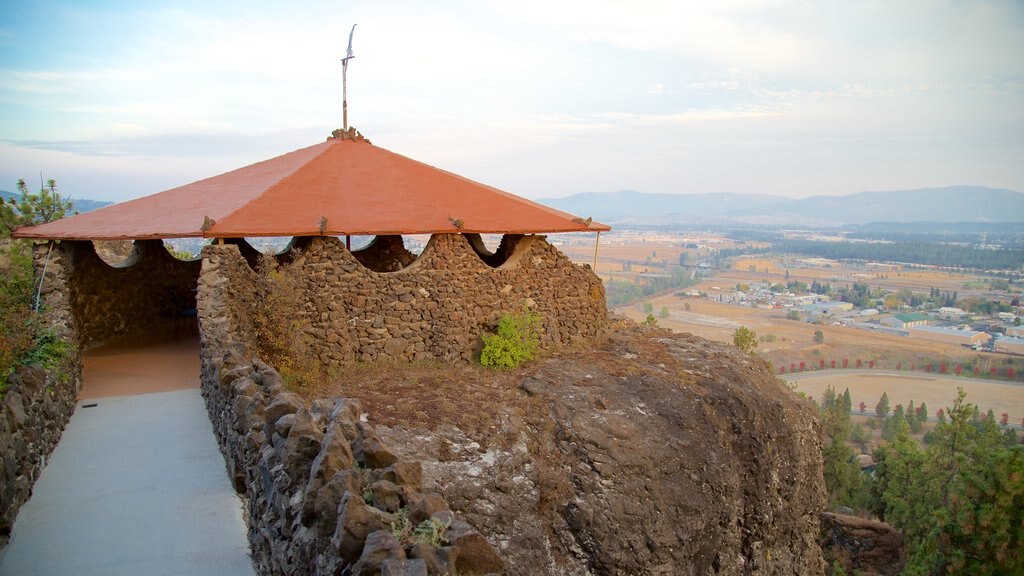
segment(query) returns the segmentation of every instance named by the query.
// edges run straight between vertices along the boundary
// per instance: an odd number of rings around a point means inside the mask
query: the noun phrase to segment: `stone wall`
[[[56,445],[73,411],[81,381],[81,366],[69,296],[69,256],[57,243],[36,244],[34,251],[36,278],[43,278],[40,296],[43,321],[58,338],[70,343],[63,364],[49,371],[36,367],[19,366],[8,378],[9,387],[0,399],[0,545],[4,544],[12,528],[19,509],[30,497],[34,483]]]
[[[478,237],[455,234],[434,235],[418,259],[403,268],[410,255],[388,237],[383,237],[362,252],[350,253],[336,237],[318,237],[294,244],[282,266],[282,273],[301,282],[301,324],[306,335],[306,345],[323,364],[336,366],[353,360],[372,361],[380,359],[453,361],[472,359],[481,348],[480,334],[494,330],[502,313],[522,311],[525,307],[538,314],[542,322],[541,349],[579,345],[599,341],[607,322],[604,290],[600,279],[587,267],[576,266],[541,236],[509,236],[494,254],[484,252]],[[398,271],[382,273],[366,268],[361,260],[378,268]]]
[[[110,266],[97,255],[91,242],[67,241],[59,243],[63,268],[69,276],[69,292],[74,324],[80,345],[86,347],[121,337],[154,334],[169,334],[191,330],[196,318],[185,313],[196,308],[195,289],[200,267],[200,261],[181,261],[171,255],[160,240],[135,241],[133,254],[119,266]]]
[[[70,360],[59,370],[45,371],[37,367],[19,367],[8,377],[9,387],[0,401],[0,546],[9,536],[19,509],[30,497],[34,483],[60,438],[63,430],[73,411],[81,375]]]
[[[252,355],[254,335],[251,319],[245,312],[258,296],[255,276],[236,246],[206,246],[199,284],[199,316],[203,344],[201,358],[202,389],[214,429],[236,490],[246,496],[251,554],[259,572],[266,575],[403,574],[498,574],[504,572],[504,563],[484,537],[463,520],[454,517],[442,496],[421,490],[422,471],[419,463],[400,459],[383,443],[354,400],[340,399],[309,405],[287,389],[276,371]],[[441,536],[432,544],[414,536],[415,528]]]

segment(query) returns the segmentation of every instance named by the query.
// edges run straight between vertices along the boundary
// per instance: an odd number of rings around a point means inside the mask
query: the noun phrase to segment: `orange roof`
[[[13,235],[22,238],[96,240],[196,237],[233,237],[455,233],[537,233],[611,230],[607,225],[590,222],[382,149],[364,140],[331,140],[187,185],[38,226],[19,228]]]

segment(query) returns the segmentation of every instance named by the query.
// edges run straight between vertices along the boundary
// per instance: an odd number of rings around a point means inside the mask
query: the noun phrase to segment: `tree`
[[[860,471],[852,449],[849,444],[851,429],[850,416],[841,395],[837,397],[833,388],[829,386],[823,395],[821,407],[822,425],[826,438],[823,448],[823,471],[825,483],[831,504],[835,506],[852,504],[856,493],[860,486]]]
[[[745,352],[750,353],[757,347],[758,343],[756,332],[744,326],[742,326],[734,332],[733,339],[733,343],[736,347]]]
[[[924,452],[901,429],[890,444],[876,451],[878,463],[875,491],[882,517],[904,532],[908,559],[904,574],[975,574],[988,575],[1024,573],[1024,449],[1011,445],[992,419],[974,421],[977,407],[965,402],[966,395],[961,388],[948,413],[948,422],[939,422],[932,434],[932,442]]]
[[[668,308],[663,306],[660,311],[659,313],[659,317],[663,319],[669,318],[670,314],[669,310]]]
[[[922,430],[922,424],[919,415],[919,410],[914,406],[914,402],[911,401],[906,411],[905,416],[910,429],[911,433],[916,434],[920,433]]]
[[[653,303],[649,302],[644,302],[642,307],[644,313],[649,315],[653,314],[654,308]]]
[[[858,446],[862,452],[866,452],[868,443],[870,439],[869,433],[865,429],[862,424],[858,423],[852,426],[850,437],[850,441]]]
[[[852,401],[850,391],[847,387],[841,397],[843,410],[848,416],[852,410]]]
[[[21,196],[16,200],[0,201],[0,239],[8,239],[0,249],[0,320],[0,398],[7,386],[7,377],[16,365],[29,360],[51,367],[59,361],[68,345],[57,340],[37,321],[33,304],[34,291],[31,246],[30,241],[9,239],[13,230],[21,226],[44,223],[61,218],[71,207],[71,202],[60,198],[55,180],[50,180],[38,194],[31,193],[22,179],[16,184]]]
[[[814,332],[814,341],[816,344],[820,344],[824,342],[824,335],[822,331],[822,330],[819,329]]]
[[[798,311],[796,310],[789,310],[791,311],[787,312],[786,318],[790,320],[800,321],[800,315]]]
[[[878,416],[883,418],[887,417],[890,411],[890,406],[888,397],[887,393],[883,392],[882,396],[876,406],[875,411]]]
[[[17,189],[20,195],[19,199],[10,198],[7,202],[0,202],[0,238],[8,238],[16,227],[45,223],[63,218],[67,212],[71,210],[72,204],[70,200],[63,199],[57,191],[57,185],[55,180],[51,179],[43,186],[38,194],[31,193],[23,179],[19,179],[17,183]]]

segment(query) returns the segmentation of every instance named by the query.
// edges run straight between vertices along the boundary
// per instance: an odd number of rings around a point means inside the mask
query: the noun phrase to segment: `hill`
[[[104,201],[99,201],[87,199],[76,199],[72,198],[72,204],[73,210],[82,213],[87,212],[113,204],[112,202]],[[20,194],[4,190],[0,190],[0,198],[5,202],[12,198],[16,199],[20,198]]]
[[[925,188],[912,190],[863,192],[842,196],[816,196],[799,199],[749,194],[650,194],[626,190],[613,192],[579,194],[563,198],[540,200],[544,204],[614,224],[638,224],[661,225],[707,223],[734,223],[780,225],[805,225],[828,226],[859,225],[881,222],[899,223],[928,222],[948,223],[957,222],[992,223],[1024,222],[1024,194],[1015,191],[977,186],[951,186],[940,188]]]

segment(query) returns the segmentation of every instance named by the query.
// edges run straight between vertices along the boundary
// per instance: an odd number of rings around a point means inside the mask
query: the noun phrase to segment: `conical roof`
[[[199,237],[234,237],[456,233],[542,233],[610,230],[608,226],[573,216],[377,147],[365,140],[330,138],[325,142],[177,188],[45,224],[17,229],[14,235],[21,238],[98,240]]]

